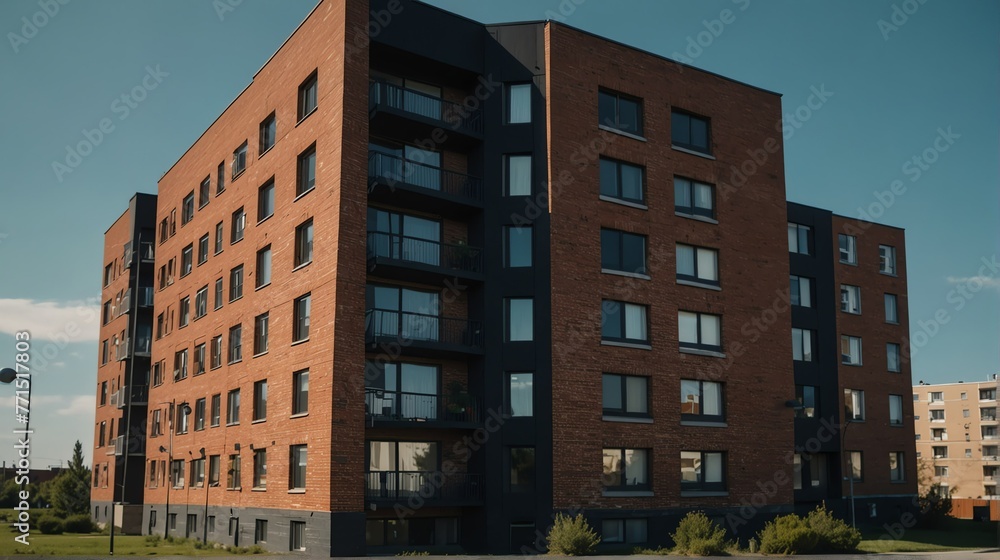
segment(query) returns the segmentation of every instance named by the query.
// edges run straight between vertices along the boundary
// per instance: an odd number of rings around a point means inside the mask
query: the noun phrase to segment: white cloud
[[[951,284],[958,285],[973,286],[978,284],[985,288],[1000,290],[1000,278],[991,276],[981,275],[969,277],[947,277],[947,281]]]
[[[57,414],[61,416],[88,415],[93,415],[95,411],[96,399],[96,395],[78,395],[69,397],[66,406],[57,411]]]
[[[0,332],[12,335],[21,331],[29,331],[33,340],[47,340],[59,342],[95,342],[99,336],[99,327],[100,307],[96,302],[73,301],[68,302],[40,301],[28,299],[0,299]]]
[[[53,414],[60,416],[75,416],[80,415],[93,416],[96,406],[96,395],[31,395],[30,406],[33,422],[37,415],[51,416]],[[12,395],[7,398],[0,398],[0,409],[15,407],[15,399]],[[22,406],[24,401],[18,401]]]

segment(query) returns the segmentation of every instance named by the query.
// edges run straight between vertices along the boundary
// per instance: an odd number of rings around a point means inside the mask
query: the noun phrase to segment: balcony
[[[122,361],[131,357],[133,351],[135,356],[146,357],[150,357],[151,347],[151,338],[147,337],[135,339],[135,347],[131,349],[132,339],[127,338],[120,342],[115,348],[116,361]]]
[[[483,139],[483,117],[481,108],[471,108],[418,91],[381,81],[370,81],[369,106],[370,130],[373,135],[398,137],[409,140],[414,138],[427,139],[440,146],[467,149]]]
[[[398,156],[369,150],[369,198],[374,201],[439,214],[450,217],[462,217],[471,210],[483,208],[482,181],[478,178],[405,159]]]
[[[482,252],[480,248],[462,244],[446,244],[423,239],[380,232],[369,232],[367,238],[367,249],[369,269],[370,273],[383,278],[433,284],[440,284],[444,279],[457,277],[472,280],[482,280],[483,263]]]
[[[153,242],[141,242],[139,245],[139,257],[142,263],[154,262],[154,246]],[[126,242],[123,248],[123,254],[122,259],[124,267],[129,267],[134,262],[135,254],[132,242]]]
[[[382,309],[367,309],[366,314],[366,344],[374,351],[381,345],[399,346],[393,349],[405,354],[429,356],[435,356],[441,353],[466,354],[482,354],[483,340],[483,332],[481,323],[464,319]]]
[[[365,402],[368,425],[374,427],[460,428],[474,428],[482,424],[482,399],[463,393],[448,395],[412,393],[370,388],[366,388]]]
[[[412,498],[421,500],[425,505],[440,506],[458,506],[481,505],[483,501],[483,475],[479,474],[455,473],[447,475],[439,471],[405,472],[400,471],[371,471],[366,473],[366,482],[365,493],[366,501],[386,504],[405,503]]]
[[[122,409],[129,405],[145,405],[148,401],[148,385],[134,385],[122,387],[118,392],[113,394],[113,400],[112,404],[116,404],[118,408]]]

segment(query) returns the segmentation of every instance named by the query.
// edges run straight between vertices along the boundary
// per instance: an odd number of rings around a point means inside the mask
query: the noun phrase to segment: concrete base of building
[[[142,512],[143,508],[142,504],[123,505],[113,508],[111,502],[97,501],[92,501],[90,512],[92,518],[99,526],[104,527],[110,524],[114,516],[115,531],[122,534],[135,535],[142,534]]]

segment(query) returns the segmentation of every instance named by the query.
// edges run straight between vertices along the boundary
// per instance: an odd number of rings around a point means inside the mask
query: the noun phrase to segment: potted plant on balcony
[[[466,240],[458,240],[455,245],[452,254],[451,263],[451,268],[458,270],[474,271],[475,258],[477,250],[469,245]]]
[[[462,384],[457,381],[452,381],[448,386],[448,398],[446,406],[449,420],[462,421],[466,419],[472,415],[472,409],[474,405],[474,399],[465,390]]]

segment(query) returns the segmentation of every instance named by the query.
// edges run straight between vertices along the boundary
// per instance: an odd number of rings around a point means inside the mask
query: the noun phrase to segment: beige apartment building
[[[951,492],[952,498],[1000,499],[997,486],[1000,479],[1000,426],[997,415],[998,374],[990,374],[988,381],[939,384],[918,384],[913,387],[914,422],[918,463],[918,483],[922,494],[934,483],[941,484],[941,492]]]

